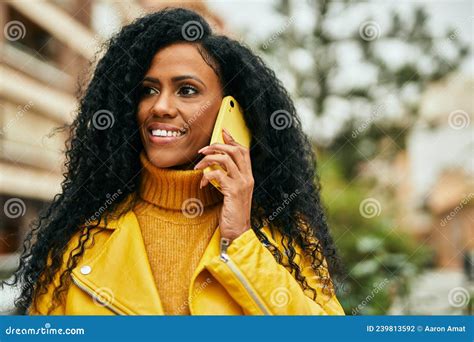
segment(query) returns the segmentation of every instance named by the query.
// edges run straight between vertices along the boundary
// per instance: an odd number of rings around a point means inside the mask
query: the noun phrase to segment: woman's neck
[[[193,170],[195,165],[197,165],[200,160],[205,156],[202,155],[198,155],[195,159],[187,163],[182,164],[169,167],[170,169],[179,170]]]

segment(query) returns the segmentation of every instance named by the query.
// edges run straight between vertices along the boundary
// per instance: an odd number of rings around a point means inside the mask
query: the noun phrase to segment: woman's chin
[[[157,150],[152,151],[148,150],[147,152],[147,156],[150,162],[155,166],[161,168],[185,169],[192,168],[194,164],[190,160],[186,160],[176,159],[176,156],[180,153],[174,152],[168,157],[166,152],[162,151],[155,151]]]

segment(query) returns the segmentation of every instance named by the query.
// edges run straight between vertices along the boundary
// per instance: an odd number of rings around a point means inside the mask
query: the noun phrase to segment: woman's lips
[[[160,145],[160,146],[169,144],[174,143],[182,139],[187,136],[187,132],[180,136],[165,136],[167,137],[153,135],[151,131],[149,129],[148,134],[148,138],[152,144],[156,145]]]

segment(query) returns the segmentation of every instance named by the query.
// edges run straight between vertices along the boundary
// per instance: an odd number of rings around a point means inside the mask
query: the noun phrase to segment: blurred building
[[[473,262],[474,248],[474,163],[473,159],[474,133],[472,126],[474,115],[474,104],[471,99],[474,88],[474,76],[460,73],[456,73],[428,87],[420,104],[420,118],[418,126],[413,129],[406,151],[401,152],[393,170],[400,180],[396,201],[400,203],[399,222],[400,227],[410,232],[419,243],[429,245],[434,251],[433,269],[429,270],[416,279],[409,297],[402,300],[396,300],[389,314],[472,314],[472,304],[469,299],[474,290]]]
[[[411,198],[421,206],[431,219],[428,228],[428,240],[436,252],[436,266],[459,271],[463,270],[466,257],[474,250],[474,131],[471,124],[474,119],[474,104],[472,100],[472,94],[474,90],[474,75],[457,72],[431,85],[425,93],[420,104],[421,123],[413,130],[408,148],[411,178],[414,185]]]

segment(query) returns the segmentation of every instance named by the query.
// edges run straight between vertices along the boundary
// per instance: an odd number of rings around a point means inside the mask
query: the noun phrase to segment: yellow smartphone
[[[222,101],[219,112],[217,116],[211,139],[210,144],[217,143],[225,144],[222,135],[222,129],[224,128],[229,132],[236,142],[248,148],[250,147],[251,139],[251,134],[245,122],[242,109],[236,100],[231,96],[225,96]],[[219,165],[212,165],[205,168],[202,172],[206,173],[212,170],[220,169],[226,171]],[[210,181],[219,191],[222,191],[219,182],[214,179]]]

